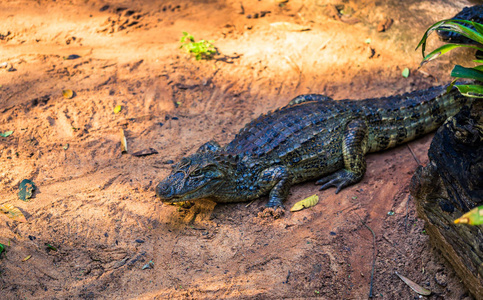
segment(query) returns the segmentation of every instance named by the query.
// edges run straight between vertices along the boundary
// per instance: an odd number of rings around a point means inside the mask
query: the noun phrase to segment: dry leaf
[[[22,262],[24,262],[30,259],[31,257],[31,255],[29,255],[23,259]]]
[[[8,217],[15,221],[22,222],[27,222],[26,218],[25,217],[21,211],[16,207],[11,204],[4,204],[0,206],[0,211],[1,211],[9,216]]]
[[[318,203],[319,199],[318,195],[315,194],[311,196],[294,204],[294,206],[289,210],[293,212],[296,211],[297,211],[314,206]]]
[[[394,273],[402,280],[413,290],[417,293],[421,295],[428,296],[431,294],[431,291],[422,287],[404,276],[399,274],[400,273],[396,272]]]
[[[272,27],[280,30],[297,31],[307,31],[311,29],[310,27],[304,26],[298,24],[286,22],[276,22],[269,25],[272,26]]]
[[[114,113],[116,113],[116,114],[120,112],[122,110],[122,106],[121,105],[117,105],[114,109]]]
[[[127,153],[127,143],[126,138],[124,132],[124,131],[122,128],[120,132],[121,136],[121,149],[122,153]]]
[[[72,90],[68,89],[62,91],[63,97],[67,99],[71,99],[73,97],[74,93]]]

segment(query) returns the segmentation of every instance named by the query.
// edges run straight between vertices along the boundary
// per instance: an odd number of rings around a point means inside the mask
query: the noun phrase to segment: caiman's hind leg
[[[347,124],[342,142],[342,146],[344,165],[344,169],[338,171],[317,181],[316,184],[322,185],[321,190],[333,186],[337,187],[336,194],[342,189],[361,180],[366,170],[366,162],[364,156],[366,152],[367,142],[367,126],[365,122],[361,120],[353,120]]]

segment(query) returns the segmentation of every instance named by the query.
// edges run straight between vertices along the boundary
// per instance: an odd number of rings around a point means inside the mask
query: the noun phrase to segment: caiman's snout
[[[165,182],[160,182],[156,188],[156,196],[160,198],[163,201],[168,200],[173,197],[174,193],[174,191],[173,186]]]

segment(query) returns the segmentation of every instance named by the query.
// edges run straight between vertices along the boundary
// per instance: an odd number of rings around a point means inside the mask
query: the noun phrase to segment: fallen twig
[[[420,166],[422,165],[418,158],[416,156],[408,143],[407,144],[406,143],[407,147],[415,160],[419,167]]]
[[[364,226],[368,228],[372,234],[373,236],[373,258],[372,265],[371,276],[370,285],[369,298],[373,298],[373,283],[375,266],[376,254],[376,242],[375,244],[376,237],[374,232],[363,220],[357,213],[356,214],[359,218]]]
[[[244,207],[246,207],[250,206],[254,201],[255,203],[256,198],[255,200],[253,200]]]

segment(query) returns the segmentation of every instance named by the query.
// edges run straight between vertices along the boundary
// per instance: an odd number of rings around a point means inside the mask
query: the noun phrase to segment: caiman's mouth
[[[162,185],[162,183],[159,184],[156,189],[156,194],[159,199],[164,203],[173,203],[189,201],[197,200],[202,199],[209,199],[211,196],[198,196],[199,194],[206,195],[206,193],[200,193],[200,191],[206,188],[209,183],[211,187],[209,188],[210,194],[219,189],[221,181],[211,181],[204,184],[193,190],[181,195],[175,193],[174,188],[171,186],[167,187]]]

